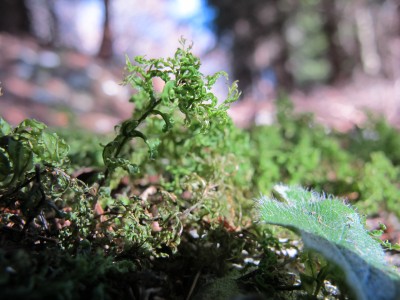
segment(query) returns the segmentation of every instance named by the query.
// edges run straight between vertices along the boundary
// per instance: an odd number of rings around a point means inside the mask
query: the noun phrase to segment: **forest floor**
[[[4,95],[0,99],[0,113],[9,123],[16,124],[26,118],[33,118],[53,126],[67,126],[71,124],[97,132],[109,132],[120,121],[129,117],[133,107],[127,100],[129,96],[129,89],[119,85],[123,76],[122,68],[114,64],[108,64],[90,56],[71,51],[53,51],[40,46],[30,39],[19,39],[5,35],[0,35],[0,80]],[[384,116],[393,126],[400,128],[400,79],[392,80],[381,78],[368,78],[363,76],[338,86],[320,86],[307,93],[296,91],[289,95],[297,112],[308,112],[313,113],[317,122],[342,132],[347,132],[356,126],[360,126],[367,121],[368,112]],[[256,101],[247,97],[232,106],[229,112],[236,124],[241,127],[246,127],[252,124],[271,124],[275,116],[274,100]]]
[[[130,91],[126,88],[118,85],[123,75],[121,69],[86,55],[70,51],[55,52],[41,47],[30,40],[21,40],[5,35],[0,35],[0,79],[3,95],[0,99],[0,115],[10,123],[15,125],[27,118],[34,118],[51,126],[73,126],[77,128],[84,128],[94,132],[103,133],[112,131],[114,126],[131,115],[133,105],[127,101]],[[400,129],[400,79],[394,80],[361,77],[340,86],[320,86],[307,93],[298,91],[288,95],[293,102],[296,112],[302,113],[306,112],[314,114],[316,121],[328,128],[347,133],[357,126],[362,127],[368,119],[368,112],[383,116],[394,126]],[[273,100],[263,101],[256,101],[250,98],[246,98],[233,105],[229,112],[235,123],[242,128],[254,124],[272,124],[275,117],[275,106]],[[400,224],[397,218],[390,221],[392,217],[381,214],[375,218],[367,220],[369,227],[376,228],[380,222],[390,222],[389,226],[392,230],[387,238],[400,243]],[[392,257],[394,264],[400,266],[400,259],[398,255]]]

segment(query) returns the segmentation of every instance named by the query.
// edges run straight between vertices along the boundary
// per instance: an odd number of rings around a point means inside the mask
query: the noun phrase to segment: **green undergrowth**
[[[400,216],[398,190],[400,148],[396,146],[400,141],[396,130],[380,119],[371,119],[366,128],[358,128],[346,135],[336,133],[315,123],[311,115],[294,115],[292,103],[285,96],[277,99],[277,120],[272,126],[257,126],[245,130],[237,128],[227,114],[228,107],[241,96],[235,82],[229,87],[226,100],[219,102],[211,90],[217,79],[228,77],[223,71],[210,76],[202,74],[200,60],[191,53],[191,47],[183,43],[172,58],[150,59],[136,56],[134,63],[127,58],[125,83],[136,91],[130,99],[135,107],[131,117],[115,127],[115,135],[102,136],[76,129],[49,129],[42,122],[27,120],[13,127],[0,117],[0,203],[1,223],[0,258],[0,298],[113,299],[229,299],[239,295],[256,295],[281,299],[320,297],[343,297],[349,293],[348,284],[316,289],[315,282],[320,282],[309,274],[308,260],[317,265],[324,257],[304,259],[302,242],[294,235],[258,221],[259,211],[253,200],[263,194],[270,194],[277,182],[292,185],[300,185],[348,199],[364,217],[385,212]],[[152,84],[155,79],[164,81],[162,92],[156,92]],[[382,245],[393,252],[398,248],[383,240]],[[347,270],[336,269],[339,275]]]

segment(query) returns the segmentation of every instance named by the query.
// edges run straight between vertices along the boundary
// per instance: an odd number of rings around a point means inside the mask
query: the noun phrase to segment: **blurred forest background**
[[[109,132],[118,121],[130,115],[132,105],[127,100],[131,91],[117,84],[122,81],[125,56],[145,55],[155,57],[172,55],[181,36],[194,43],[194,52],[202,58],[204,73],[210,73],[222,70],[228,71],[232,80],[239,80],[239,86],[243,93],[241,101],[232,107],[230,113],[238,125],[267,124],[274,121],[274,103],[282,90],[293,100],[297,111],[310,111],[315,113],[317,121],[344,132],[355,125],[360,125],[366,120],[366,110],[385,115],[389,122],[400,128],[400,3],[396,0],[280,0],[191,0],[1,0],[0,5],[0,79],[3,95],[0,99],[0,114],[8,121],[15,124],[30,116],[53,126],[76,125],[100,132]],[[218,93],[222,97],[227,86],[221,81]]]

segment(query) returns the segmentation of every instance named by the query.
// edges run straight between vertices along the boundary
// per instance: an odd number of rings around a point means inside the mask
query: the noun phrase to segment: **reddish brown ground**
[[[130,116],[133,106],[128,101],[129,89],[118,85],[123,75],[120,67],[102,62],[91,57],[71,51],[54,52],[38,46],[34,41],[27,39],[18,39],[5,35],[0,35],[0,86],[4,95],[0,98],[0,116],[15,125],[26,118],[33,118],[53,126],[78,126],[97,132],[109,132],[122,120]],[[295,92],[290,96],[297,112],[312,112],[317,122],[342,132],[348,131],[355,125],[361,126],[367,120],[366,111],[384,115],[391,124],[400,128],[400,79],[390,80],[379,78],[368,78],[362,77],[337,87],[327,86],[316,88],[310,93]],[[273,101],[255,101],[251,99],[241,99],[229,112],[237,125],[245,127],[254,122],[258,124],[268,124],[273,122],[275,113]],[[382,222],[388,226],[387,238],[400,243],[400,224],[398,219],[382,215],[375,219],[371,219],[367,222],[372,229]],[[390,257],[393,263],[400,265],[400,259],[399,255]]]
[[[112,64],[107,64],[92,57],[71,51],[63,51],[53,52],[37,45],[32,39],[22,39],[0,34],[0,80],[4,95],[0,99],[0,115],[10,122],[16,124],[24,119],[33,117],[50,125],[64,126],[72,123],[99,132],[111,131],[118,121],[128,117],[132,110],[132,104],[128,103],[129,90],[118,85],[123,77],[122,68]],[[298,112],[314,112],[317,121],[329,127],[342,131],[346,131],[356,124],[360,126],[366,119],[365,110],[384,115],[395,126],[400,128],[400,78],[396,80],[362,77],[337,87],[327,86],[320,87],[307,94],[296,92],[290,95]],[[246,126],[253,122],[263,124],[272,122],[274,118],[274,104],[272,100],[256,101],[246,98],[231,107],[230,114],[239,126]]]

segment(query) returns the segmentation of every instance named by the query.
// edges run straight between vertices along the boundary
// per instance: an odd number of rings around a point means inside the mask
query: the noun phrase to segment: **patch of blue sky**
[[[169,5],[168,12],[171,16],[178,20],[185,21],[194,25],[206,26],[213,20],[215,16],[215,12],[212,8],[208,6],[205,0],[171,0]]]
[[[176,20],[178,24],[189,26],[193,36],[190,38],[196,39],[196,44],[203,48],[212,48],[216,42],[214,34],[212,30],[212,22],[215,17],[215,10],[208,6],[205,0],[170,0],[168,5],[167,14],[172,18]]]

